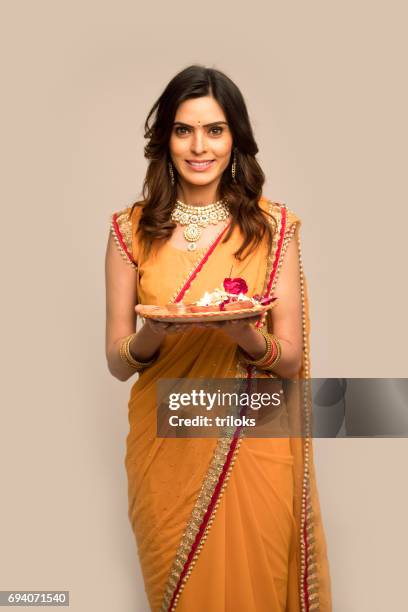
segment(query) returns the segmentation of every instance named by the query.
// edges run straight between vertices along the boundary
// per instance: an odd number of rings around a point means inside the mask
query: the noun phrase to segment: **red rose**
[[[228,293],[238,294],[241,293],[245,294],[249,290],[246,281],[242,278],[238,277],[236,278],[225,278],[223,282],[224,289]]]

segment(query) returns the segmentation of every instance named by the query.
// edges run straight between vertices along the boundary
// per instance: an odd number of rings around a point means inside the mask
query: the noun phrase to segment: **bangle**
[[[282,351],[280,342],[276,336],[265,331],[261,328],[255,328],[258,332],[262,334],[265,340],[266,350],[265,354],[260,358],[256,360],[252,359],[245,353],[244,359],[247,364],[256,366],[260,369],[273,369],[280,360]]]
[[[142,362],[137,360],[131,355],[130,351],[129,346],[131,342],[136,335],[136,332],[124,338],[120,345],[119,353],[121,358],[127,365],[131,367],[136,371],[140,371],[146,368],[152,364],[156,361],[158,355],[157,354],[151,359],[147,362]]]
[[[272,355],[270,360],[268,362],[264,363],[262,367],[267,370],[273,370],[279,362],[281,358],[282,352],[281,344],[278,338],[275,336],[271,334],[271,336],[272,342],[275,347],[275,351],[274,355]]]
[[[265,341],[265,347],[266,351],[262,357],[256,360],[252,359],[246,352],[241,349],[244,354],[244,360],[249,364],[257,366],[258,365],[263,364],[265,360],[269,360],[271,353],[273,349],[271,340],[269,334],[261,328],[256,328],[255,326],[255,330],[263,336]]]

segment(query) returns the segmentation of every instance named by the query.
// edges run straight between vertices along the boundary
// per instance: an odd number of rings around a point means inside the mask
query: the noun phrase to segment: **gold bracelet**
[[[274,369],[279,362],[281,358],[282,351],[281,344],[278,338],[273,334],[268,333],[268,332],[261,328],[256,328],[257,331],[262,334],[265,340],[267,349],[263,357],[259,358],[257,361],[247,357],[249,356],[244,351],[244,361],[249,365],[254,365],[260,369],[264,369],[268,371]],[[272,357],[274,353],[275,355],[272,362],[268,363]],[[274,350],[273,343],[276,348],[276,354]]]
[[[244,355],[244,359],[247,364],[257,366],[261,365],[263,362],[267,361],[271,357],[273,348],[271,339],[268,333],[261,328],[255,328],[257,332],[261,333],[264,337],[266,350],[265,354],[260,358],[256,360],[252,359],[245,351],[242,351]]]
[[[271,334],[270,333],[271,341],[275,344],[276,348],[276,354],[272,362],[268,364],[268,363],[264,364],[263,369],[268,370],[266,371],[271,371],[275,369],[281,358],[282,353],[282,349],[281,344],[279,340],[275,335]]]
[[[129,346],[131,342],[136,335],[136,332],[124,338],[121,343],[119,351],[121,359],[129,366],[133,368],[136,371],[140,371],[146,368],[155,362],[157,358],[157,353],[152,359],[147,362],[142,362],[137,360],[131,355],[130,351]]]
[[[133,333],[125,338],[121,346],[122,351],[121,354],[123,360],[131,367],[137,371],[142,370],[154,363],[158,355],[153,356],[155,357],[146,362],[142,362],[134,358],[130,352],[129,346],[134,337],[135,337],[136,333]]]

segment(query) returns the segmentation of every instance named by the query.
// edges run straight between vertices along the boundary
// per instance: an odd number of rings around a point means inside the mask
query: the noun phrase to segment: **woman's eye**
[[[189,131],[189,128],[188,128],[184,126],[177,126],[175,130],[177,134],[181,134],[182,135]],[[183,131],[184,130],[186,131]]]
[[[185,135],[189,133],[190,133],[191,129],[185,126],[177,126],[175,129],[175,133],[179,135]],[[224,129],[220,126],[212,126],[209,131],[211,135],[213,135],[217,136],[222,134]]]

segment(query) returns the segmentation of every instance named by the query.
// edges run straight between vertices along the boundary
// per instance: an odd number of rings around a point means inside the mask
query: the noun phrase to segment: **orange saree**
[[[129,519],[136,539],[146,592],[152,611],[204,612],[330,612],[332,608],[329,570],[314,470],[312,439],[308,437],[248,438],[233,434],[220,438],[157,438],[156,433],[156,382],[161,378],[224,378],[271,377],[270,373],[242,364],[236,344],[219,329],[193,328],[187,332],[166,336],[156,362],[144,371],[132,386],[129,403],[129,429],[125,462],[128,477]],[[297,240],[301,273],[303,337],[303,357],[298,379],[310,378],[309,341],[310,328],[307,289],[301,261],[300,238],[300,219],[284,205],[270,202],[262,197],[258,204],[273,214],[275,221],[272,250],[268,249],[265,241],[241,263],[232,256],[242,241],[237,227],[228,242],[222,243],[225,230],[209,247],[193,252],[182,251],[167,243],[143,260],[136,233],[141,208],[122,210],[112,216],[111,230],[124,258],[138,270],[138,303],[163,305],[170,301],[196,301],[206,291],[222,285],[223,279],[229,276],[246,278],[249,294],[273,294],[289,241]],[[310,422],[309,404],[305,398],[303,419]],[[268,314],[264,323],[272,333],[272,318]]]

